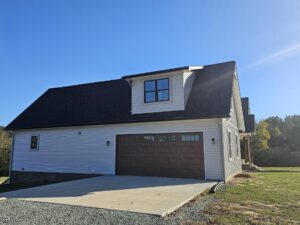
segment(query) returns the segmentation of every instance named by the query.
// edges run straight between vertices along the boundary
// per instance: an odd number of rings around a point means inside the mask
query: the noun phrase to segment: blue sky
[[[184,0],[180,1],[139,1],[58,0],[18,0],[2,0],[0,6],[0,124],[5,126],[46,90],[51,87],[121,78],[122,75],[189,65],[203,65],[232,60],[237,61],[242,96],[250,97],[252,112],[260,119],[273,115],[284,116],[290,114],[300,114],[300,1],[285,0],[217,1]]]

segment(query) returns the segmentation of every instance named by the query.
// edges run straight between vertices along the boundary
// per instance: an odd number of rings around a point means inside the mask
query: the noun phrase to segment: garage
[[[199,178],[205,179],[204,168],[203,133],[199,132],[195,133],[174,133],[152,134],[139,134],[117,135],[116,171],[118,175],[156,176],[161,177]]]

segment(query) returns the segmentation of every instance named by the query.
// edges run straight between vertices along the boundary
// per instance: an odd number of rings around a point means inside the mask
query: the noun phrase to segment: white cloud
[[[266,56],[266,57],[259,59],[255,61],[243,68],[243,69],[247,69],[251,68],[258,67],[264,64],[271,64],[289,57],[293,55],[298,54],[300,53],[300,43],[298,43],[283,49],[282,49]]]

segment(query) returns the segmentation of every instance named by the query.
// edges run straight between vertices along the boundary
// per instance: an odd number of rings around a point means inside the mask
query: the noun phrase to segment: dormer
[[[158,112],[177,111],[184,110],[189,97],[190,93],[196,73],[196,70],[202,69],[202,66],[188,66],[184,67],[145,73],[126,76],[122,77],[130,83],[131,87],[131,113],[134,114],[151,113]]]

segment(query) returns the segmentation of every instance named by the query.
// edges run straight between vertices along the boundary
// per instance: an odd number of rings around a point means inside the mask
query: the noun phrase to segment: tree
[[[262,166],[300,166],[300,115],[290,115],[292,116],[287,116],[283,119],[279,117],[270,117],[264,120],[259,122],[256,126],[256,135],[253,139],[254,153],[254,161],[257,165]]]
[[[268,142],[269,147],[272,148],[279,147],[283,147],[285,143],[285,139],[284,128],[285,127],[284,120],[277,116],[275,117],[270,117],[265,120],[265,121],[268,125],[268,130],[270,134],[270,138]]]
[[[256,150],[264,150],[269,149],[269,147],[268,142],[271,136],[270,135],[268,128],[268,123],[265,121],[263,120],[259,122],[256,127],[256,134],[253,139],[253,143],[255,151]]]
[[[286,146],[287,146],[289,152],[300,152],[300,127],[294,127],[287,130]]]
[[[294,127],[300,127],[300,115],[292,115],[290,116],[286,116],[284,120],[284,124],[285,125],[284,127],[286,133],[288,130],[293,128]]]
[[[7,132],[3,131],[3,127],[0,127],[0,174],[4,174],[7,175],[9,170],[10,150],[11,140],[11,135]]]

